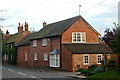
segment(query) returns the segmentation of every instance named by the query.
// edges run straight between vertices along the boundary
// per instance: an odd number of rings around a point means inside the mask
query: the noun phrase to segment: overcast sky
[[[28,22],[29,26],[29,28],[33,28],[37,31],[41,29],[43,27],[42,25],[44,21],[48,24],[63,20],[69,18],[74,17],[79,15],[79,6],[77,5],[81,4],[82,6],[80,9],[81,14],[85,20],[86,19],[102,36],[104,34],[104,30],[107,28],[111,28],[112,29],[114,27],[113,22],[118,22],[118,1],[120,0],[0,0],[0,9],[2,10],[6,10],[8,11],[0,12],[0,19],[1,17],[7,20],[0,22],[0,24],[4,26],[5,27],[1,29],[5,32],[8,28],[8,32],[9,30],[10,34],[13,34],[17,32],[18,23],[24,24],[25,21]],[[14,25],[9,27],[6,27],[10,25]]]

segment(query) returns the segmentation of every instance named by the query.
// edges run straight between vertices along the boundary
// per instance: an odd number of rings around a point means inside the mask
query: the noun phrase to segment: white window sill
[[[83,64],[86,65],[90,65],[88,64]]]
[[[98,63],[96,64],[100,64],[102,63]]]
[[[43,61],[49,61],[47,59]]]
[[[72,41],[72,43],[87,43],[85,42],[76,42]]]
[[[44,46],[48,46],[46,45],[41,45]]]
[[[61,67],[59,66],[49,66],[52,67]]]
[[[33,45],[33,47],[36,47],[38,45]]]

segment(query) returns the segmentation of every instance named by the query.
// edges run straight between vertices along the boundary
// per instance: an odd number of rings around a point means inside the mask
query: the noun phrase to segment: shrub
[[[120,72],[120,54],[118,57],[118,66],[119,64],[118,68]]]
[[[102,72],[104,72],[104,67],[102,66],[98,66],[100,67],[96,67],[96,68],[92,73],[94,74]]]
[[[81,74],[88,74],[88,69],[82,69],[81,72]]]
[[[94,64],[90,66],[89,65],[88,69],[93,68],[97,66],[98,65]]]
[[[76,72],[80,72],[85,68],[81,68],[78,70],[76,70]]]

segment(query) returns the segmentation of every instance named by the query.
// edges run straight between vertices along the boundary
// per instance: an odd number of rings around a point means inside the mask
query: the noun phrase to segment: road
[[[51,73],[52,72],[39,72],[32,70],[26,69],[15,67],[7,66],[3,66],[2,69],[2,78],[21,78],[19,79],[24,78],[27,80],[28,80],[29,77],[29,80],[31,79],[34,80],[32,79],[39,80],[37,79],[42,80],[50,79],[53,80],[57,80],[61,79],[64,80],[62,79],[68,80],[66,79],[70,80],[69,79],[71,80],[72,78],[60,75],[56,75]]]

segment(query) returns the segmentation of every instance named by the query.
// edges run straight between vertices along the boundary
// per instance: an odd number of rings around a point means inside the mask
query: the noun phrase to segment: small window
[[[6,54],[4,54],[4,60],[6,60]]]
[[[12,59],[12,52],[11,54],[11,61]]]
[[[33,47],[37,46],[37,40],[33,40]]]
[[[10,44],[10,45],[12,49],[12,44]]]
[[[84,55],[84,65],[89,65],[89,56],[88,55]]]
[[[47,46],[47,39],[42,39],[42,46]]]
[[[86,39],[86,33],[84,32],[72,32],[72,42],[77,43],[85,43]]]
[[[7,61],[8,59],[8,53],[7,55]]]
[[[37,53],[35,53],[34,56],[34,60],[37,61]]]
[[[97,56],[97,64],[101,64],[102,56],[103,55],[99,54]]]
[[[25,53],[25,61],[27,61],[27,53]]]
[[[48,59],[48,54],[46,53],[44,53],[44,61],[47,61]]]

